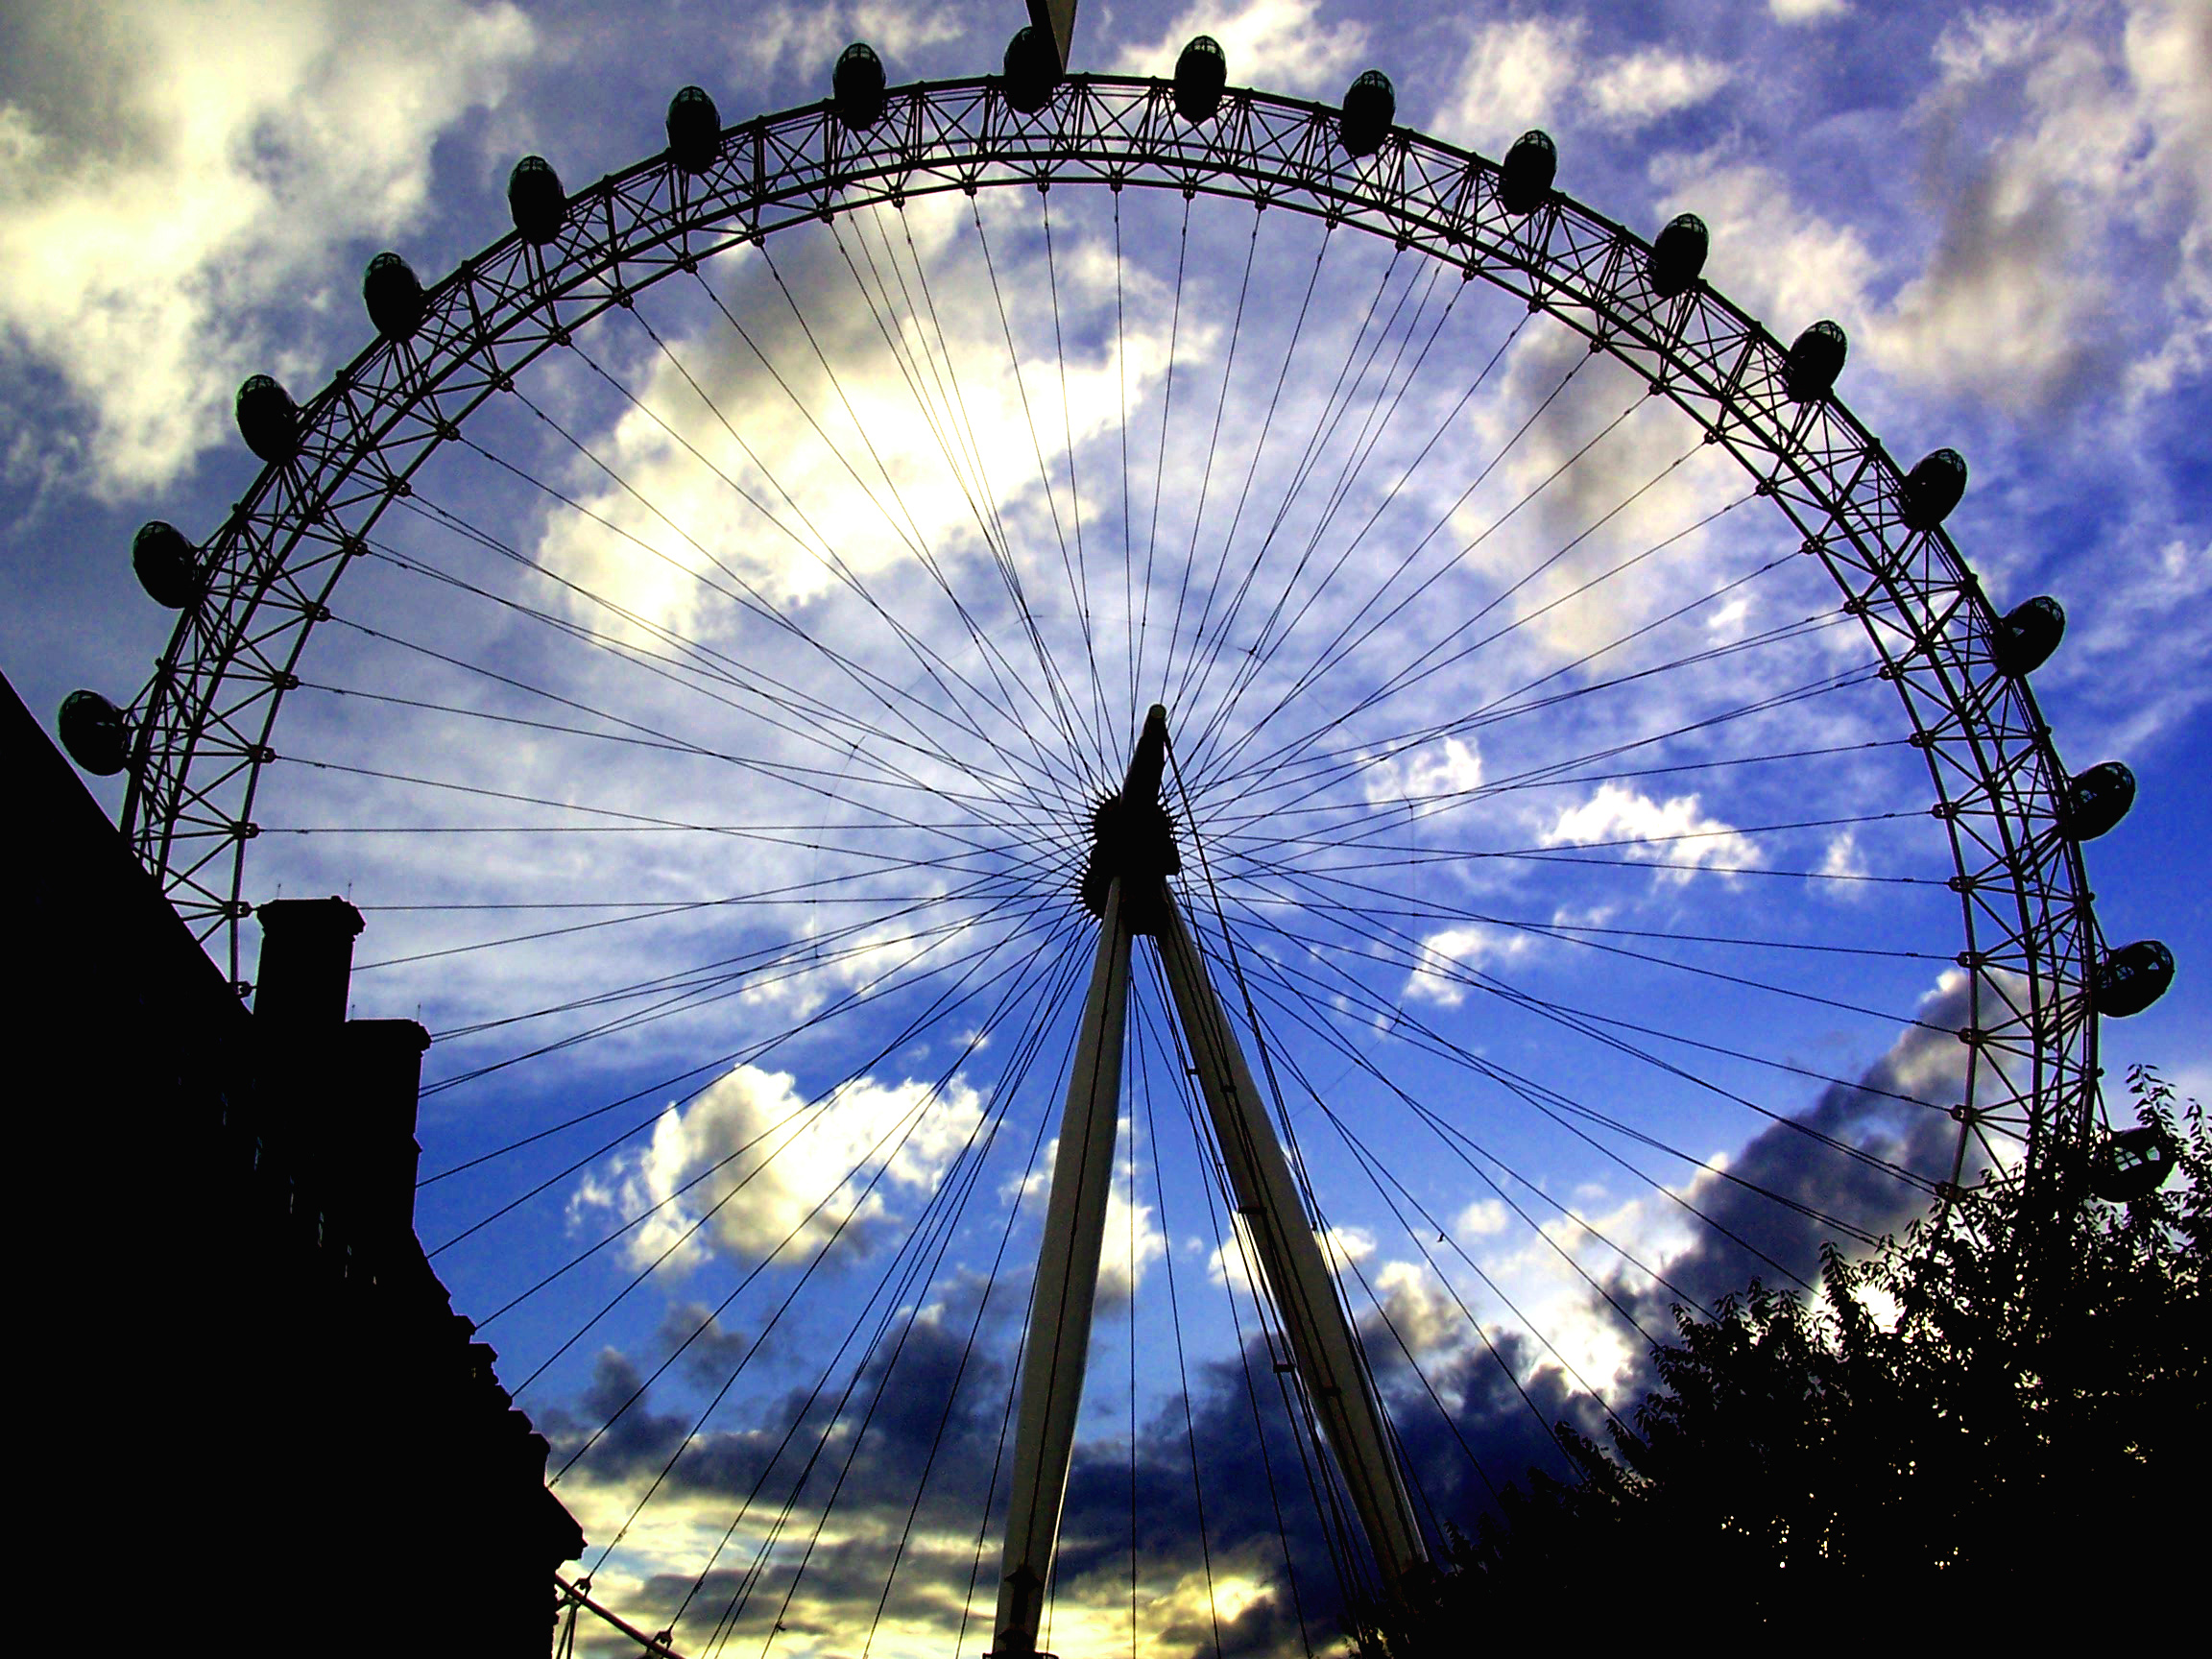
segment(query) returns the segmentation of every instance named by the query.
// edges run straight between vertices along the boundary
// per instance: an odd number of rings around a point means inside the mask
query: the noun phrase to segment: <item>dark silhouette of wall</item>
[[[0,680],[0,743],[23,906],[11,1015],[17,1187],[29,1196],[17,1234],[25,1320],[17,1335],[18,1368],[34,1378],[21,1422],[39,1605],[58,1615],[51,1631],[123,1646],[203,1637],[226,1651],[546,1653],[552,1631],[551,1570],[584,1548],[576,1524],[543,1484],[546,1444],[495,1381],[491,1351],[451,1305],[413,1233],[415,1101],[426,1034],[409,1021],[346,1021],[346,974],[359,918],[342,900],[268,906],[256,1011],[249,1014],[6,682]]]

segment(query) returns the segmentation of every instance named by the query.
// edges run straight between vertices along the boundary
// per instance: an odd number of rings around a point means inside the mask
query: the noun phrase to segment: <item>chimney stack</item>
[[[365,926],[360,913],[347,901],[335,896],[325,900],[272,900],[254,909],[264,936],[253,1005],[262,1030],[293,1037],[331,1030],[346,1021],[353,942]]]
[[[353,943],[365,926],[360,913],[343,898],[278,901],[256,906],[263,936],[253,1012],[263,1052],[261,1099],[265,1119],[294,1150],[299,1166],[352,1238],[373,1252],[412,1232],[420,1148],[414,1138],[422,1054],[431,1041],[421,1025],[409,1020],[347,1020]]]

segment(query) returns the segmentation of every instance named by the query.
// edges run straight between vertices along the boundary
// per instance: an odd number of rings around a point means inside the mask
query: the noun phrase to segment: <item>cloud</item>
[[[1059,549],[1076,515],[1065,493],[1070,452],[1118,437],[1124,415],[1166,371],[1171,322],[1147,304],[1155,279],[1094,250],[1057,261],[1057,293],[995,281],[965,199],[948,196],[846,217],[829,232],[786,234],[763,254],[742,249],[709,274],[722,308],[645,360],[635,402],[591,411],[605,424],[589,445],[597,460],[566,459],[584,512],[548,511],[536,551],[541,563],[655,623],[687,633],[725,624],[727,595],[742,589],[782,611],[849,595],[854,585],[905,581],[926,597],[924,558],[939,560],[972,604],[988,606],[988,547],[1008,544],[1029,569],[1034,603],[1056,605]],[[994,191],[979,203],[998,270],[1040,274],[1043,249],[1029,203]],[[908,261],[907,236],[929,270],[927,303],[888,273]],[[1175,346],[1185,369],[1208,351],[1207,330],[1184,329]],[[1117,275],[1132,325],[1117,329]],[[1008,327],[1022,356],[1019,378],[1008,361]]]
[[[1361,771],[1362,788],[1369,805],[1387,805],[1408,803],[1432,809],[1446,798],[1477,791],[1483,781],[1483,761],[1478,746],[1473,741],[1449,736],[1439,742],[1372,761]]]
[[[1842,16],[1851,11],[1847,0],[1768,0],[1770,12],[1777,20],[1786,24],[1803,24]]]
[[[742,28],[733,32],[738,57],[757,74],[767,74],[786,66],[826,80],[837,55],[852,41],[866,41],[885,59],[887,72],[894,83],[903,79],[897,60],[925,47],[961,36],[977,21],[948,3],[920,8],[885,0],[863,0],[857,4],[826,4],[819,0],[808,0],[804,4],[774,4],[749,8]]]
[[[697,1266],[716,1248],[755,1261],[781,1249],[788,1258],[805,1258],[842,1237],[850,1248],[901,1199],[929,1193],[981,1122],[981,1097],[958,1081],[940,1092],[913,1080],[890,1085],[860,1077],[817,1101],[800,1094],[791,1075],[746,1065],[728,1073],[686,1106],[664,1111],[645,1147],[618,1153],[582,1179],[569,1200],[570,1224],[584,1229],[653,1210],[623,1245],[628,1259],[642,1267],[668,1254],[673,1268]]]
[[[1863,854],[1856,845],[1855,831],[1846,830],[1830,839],[1820,868],[1822,876],[1838,878],[1864,876],[1868,868]]]
[[[1918,110],[1928,191],[1942,214],[1927,267],[1904,286],[1868,343],[1887,368],[1905,382],[1971,390],[2021,415],[2076,407],[2084,397],[2162,393],[2203,369],[2212,341],[2212,13],[2184,0],[2098,6],[2065,0],[2033,12],[1971,12],[1946,29],[1934,53],[1940,78]]]
[[[1635,1308],[1647,1330],[1671,1330],[1672,1306],[1684,1297],[1708,1307],[1758,1277],[1774,1286],[1784,1274],[1816,1284],[1822,1243],[1850,1243],[1819,1217],[1830,1214],[1879,1237],[1928,1214],[1931,1201],[1924,1188],[1899,1180],[1885,1164],[1933,1179],[1948,1179],[1960,1129],[1943,1107],[1964,1088],[1967,1050],[1954,1033],[1968,1021],[1969,988],[1963,972],[1946,971],[1914,1012],[1921,1024],[1907,1028],[1853,1083],[1832,1084],[1808,1108],[1763,1130],[1741,1148],[1692,1178],[1679,1194],[1700,1215],[1686,1238],[1655,1256],[1640,1250],[1674,1290],[1621,1267],[1611,1272],[1609,1288]],[[1663,1199],[1637,1198],[1613,1236],[1633,1239],[1637,1231],[1678,1209]],[[1970,1162],[1963,1176],[1970,1183],[1979,1173]]]
[[[1487,24],[1478,30],[1460,68],[1457,97],[1437,119],[1442,133],[1463,141],[1501,147],[1523,128],[1541,126],[1564,106],[1578,78],[1586,25],[1578,18],[1533,17]]]
[[[1492,960],[1516,957],[1531,948],[1530,934],[1479,923],[1469,923],[1443,928],[1422,938],[1419,964],[1408,976],[1402,995],[1407,998],[1429,1001],[1443,1007],[1456,1007],[1464,1000],[1468,980],[1475,972]]]
[[[264,334],[270,313],[354,279],[333,268],[333,251],[349,237],[393,237],[425,212],[436,143],[469,110],[497,105],[537,41],[532,22],[513,4],[454,7],[412,0],[364,11],[330,0],[184,6],[122,0],[96,10],[36,3],[15,19],[16,45],[0,89],[0,361],[11,374],[50,374],[82,421],[74,436],[44,435],[47,464],[103,498],[167,484],[207,447],[232,441],[228,400],[246,373],[268,370],[295,379],[321,367]]]
[[[1599,119],[1627,128],[1638,127],[1707,101],[1724,85],[1731,75],[1726,65],[1707,59],[1684,56],[1652,46],[1608,62],[1589,84],[1588,101]]]
[[[1460,1235],[1486,1236],[1503,1232],[1507,1225],[1508,1212],[1502,1200],[1492,1198],[1476,1201],[1467,1206],[1453,1222],[1454,1230]]]
[[[1151,1263],[1164,1258],[1168,1244],[1158,1224],[1155,1206],[1140,1198],[1132,1207],[1128,1179],[1133,1154],[1124,1154],[1121,1175],[1110,1189],[1102,1229],[1102,1246],[1097,1287],[1098,1303],[1106,1309],[1125,1305],[1142,1286]],[[1120,1145],[1129,1147],[1133,1130],[1131,1119],[1122,1118],[1119,1128]]]
[[[1661,860],[1672,865],[1756,865],[1760,860],[1756,846],[1722,821],[1701,813],[1697,794],[1671,798],[1662,803],[1624,784],[1608,781],[1584,803],[1564,808],[1540,839],[1547,846],[1627,843],[1626,856]],[[1670,869],[1665,877],[1677,884],[1689,881],[1691,869]]]
[[[1476,29],[1458,72],[1456,90],[1435,119],[1438,132],[1456,140],[1500,150],[1524,129],[1557,121],[1572,112],[1583,112],[1608,126],[1629,132],[1711,99],[1726,85],[1732,73],[1724,63],[1654,46],[1610,56],[1590,46],[1588,26],[1581,18],[1534,16],[1485,24]]]
[[[1350,20],[1323,23],[1321,0],[1246,0],[1234,10],[1202,3],[1186,8],[1150,47],[1141,47],[1123,55],[1131,72],[1167,75],[1186,42],[1199,34],[1211,36],[1224,47],[1230,83],[1336,100],[1359,69],[1369,35],[1364,24]]]

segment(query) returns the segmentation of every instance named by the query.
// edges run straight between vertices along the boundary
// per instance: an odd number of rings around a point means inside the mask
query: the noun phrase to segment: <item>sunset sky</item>
[[[553,1451],[602,1599],[688,1652],[977,1653],[987,1647],[1011,1384],[1092,925],[1074,899],[1089,817],[1149,703],[1168,705],[1186,904],[1301,1160],[1429,1526],[1471,1526],[1566,1417],[1593,1431],[1633,1405],[1672,1308],[1815,1274],[1818,1244],[1900,1231],[1950,1170],[1965,1055],[1961,916],[1925,760],[1834,585],[1745,473],[1664,397],[1513,297],[1362,233],[1242,202],[1072,187],[917,195],[728,250],[580,327],[472,417],[375,524],[301,661],[253,805],[241,898],[347,894],[364,912],[353,1012],[428,1025],[418,1231]],[[2067,768],[2125,759],[2141,789],[2131,817],[2086,851],[2104,937],[2171,945],[2173,993],[2103,1037],[2111,1117],[2134,1063],[2212,1094],[2212,927],[2200,863],[2212,819],[2212,11],[2200,0],[1611,0],[1385,7],[1348,0],[1088,1],[1071,68],[1163,77],[1194,34],[1221,41],[1231,84],[1334,104],[1362,69],[1391,77],[1399,124],[1494,159],[1531,127],[1556,139],[1561,192],[1645,236],[1687,209],[1711,228],[1707,280],[1785,341],[1825,317],[1850,339],[1838,395],[1902,464],[1950,445],[1972,473],[1946,529],[1998,608],[2054,593],[2069,632],[2032,685]],[[994,73],[1024,9],[1009,0],[649,4],[21,3],[0,21],[0,668],[43,719],[78,685],[132,704],[176,625],[132,577],[131,537],[155,517],[207,542],[260,472],[230,417],[240,380],[271,373],[302,403],[373,342],[360,274],[390,248],[428,285],[509,233],[509,169],[541,154],[572,193],[660,151],[670,94],[702,84],[727,126],[820,101],[846,42],[871,41],[897,86]],[[1058,1651],[1317,1653],[1336,1641],[1340,1588],[1149,957],[1140,944],[1118,1178],[1052,1613]]]

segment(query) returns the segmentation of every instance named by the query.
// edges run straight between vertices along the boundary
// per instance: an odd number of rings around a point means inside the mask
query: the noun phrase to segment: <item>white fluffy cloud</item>
[[[1577,20],[1537,16],[1486,25],[1479,30],[1460,69],[1458,97],[1439,118],[1439,128],[1445,135],[1494,147],[1510,140],[1510,132],[1550,120],[1569,96],[1578,71],[1578,53],[1585,29]]]
[[[1537,16],[1484,24],[1477,29],[1459,71],[1457,91],[1436,119],[1443,135],[1497,150],[1522,129],[1554,120],[1576,108],[1602,123],[1629,131],[1711,99],[1730,81],[1730,71],[1724,63],[1654,46],[1610,55],[1591,44],[1588,27],[1581,19]]]
[[[1971,387],[2024,413],[2063,406],[2102,390],[2161,393],[2212,360],[2212,12],[2196,0],[2139,0],[2119,7],[2063,0],[2035,12],[1970,12],[1944,33],[1936,53],[1939,80],[1921,109],[1930,187],[1942,208],[1937,241],[1925,269],[1904,287],[1868,344],[1901,379]]]
[[[1472,742],[1449,736],[1439,744],[1431,744],[1415,751],[1373,761],[1362,772],[1363,792],[1371,805],[1407,802],[1431,808],[1447,797],[1466,794],[1479,788],[1483,781],[1483,763],[1479,748]]]
[[[1443,1007],[1456,1007],[1464,1000],[1466,974],[1489,962],[1515,957],[1525,952],[1531,944],[1530,935],[1475,922],[1440,929],[1422,938],[1420,963],[1408,976],[1403,994],[1407,998],[1428,1001]]]
[[[1112,334],[1117,274],[1110,252],[1088,250],[1058,263],[1058,302],[1070,335],[1095,325],[1108,343],[1090,353],[1070,348],[1063,372],[1049,311],[1046,295],[1019,288],[1005,301],[1023,361],[1016,382],[996,291],[964,198],[947,196],[844,221],[836,229],[859,270],[910,235],[930,271],[933,313],[904,307],[881,318],[828,237],[794,233],[764,256],[746,251],[718,262],[709,277],[760,356],[717,314],[653,365],[637,397],[591,445],[621,482],[588,463],[575,463],[575,483],[589,515],[553,514],[537,550],[541,563],[658,623],[692,633],[736,575],[775,605],[796,605],[844,591],[847,579],[919,568],[910,543],[940,559],[981,554],[985,523],[1010,536],[1014,557],[1056,560],[1062,527],[1075,513],[1066,494],[1068,446],[1103,442],[1167,368],[1169,322],[1158,317]],[[995,192],[980,204],[1001,267],[1030,222],[1027,204]],[[1186,363],[1208,350],[1207,331],[1185,328],[1175,347]],[[1119,274],[1130,306],[1150,297],[1145,274],[1126,268]],[[1037,456],[1052,475],[1054,502],[1046,504]]]
[[[854,1080],[822,1103],[808,1100],[790,1074],[744,1065],[725,1075],[687,1106],[667,1108],[644,1147],[619,1153],[583,1178],[569,1200],[571,1224],[594,1228],[653,1210],[625,1240],[627,1257],[639,1267],[667,1256],[674,1269],[697,1265],[716,1247],[750,1261],[779,1250],[802,1259],[845,1236],[930,1192],[980,1122],[983,1102],[974,1091],[959,1082],[940,1093],[918,1081]]]
[[[84,415],[82,436],[64,449],[49,432],[41,445],[87,488],[106,496],[163,483],[230,433],[226,402],[246,373],[310,367],[271,348],[252,319],[265,308],[334,280],[330,252],[343,238],[392,235],[424,209],[436,141],[466,111],[501,101],[511,73],[535,48],[534,25],[511,3],[457,8],[417,0],[364,10],[329,0],[236,0],[192,7],[121,0],[94,11],[49,5],[26,12],[18,38],[30,42],[0,109],[0,354],[54,377]]]
[[[1707,101],[1726,84],[1730,73],[1726,65],[1708,59],[1687,56],[1653,46],[1605,62],[1589,84],[1588,102],[1600,119],[1634,128]]]
[[[738,56],[758,73],[789,65],[826,79],[838,53],[853,40],[866,41],[885,57],[887,73],[895,83],[905,79],[898,60],[922,47],[958,36],[972,20],[950,6],[916,7],[890,0],[863,0],[858,4],[826,4],[819,0],[750,8],[742,29],[734,32]]]
[[[1545,846],[1626,844],[1625,856],[1663,861],[1670,865],[1748,865],[1758,863],[1757,847],[1723,822],[1702,813],[1696,794],[1671,798],[1663,803],[1623,784],[1606,781],[1588,801],[1563,810],[1541,838]],[[1692,870],[1669,869],[1665,876],[1678,883],[1691,879]]]
[[[1185,43],[1201,33],[1212,36],[1223,46],[1230,83],[1336,99],[1363,65],[1358,60],[1368,42],[1365,26],[1350,20],[1323,23],[1321,0],[1246,0],[1234,10],[1202,3],[1188,7],[1154,43],[1124,55],[1130,73],[1167,74]]]

